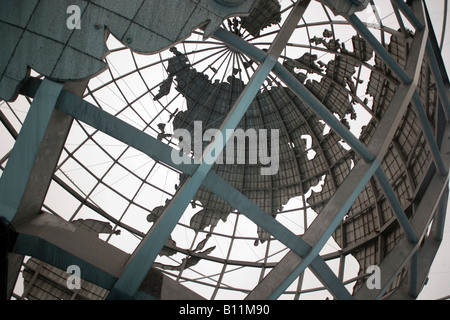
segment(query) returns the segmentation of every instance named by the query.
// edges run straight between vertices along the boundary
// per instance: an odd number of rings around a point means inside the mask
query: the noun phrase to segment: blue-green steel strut
[[[59,96],[63,88],[63,84],[47,80],[44,80],[39,88],[28,113],[0,180],[0,215],[4,217],[8,222],[15,223],[27,218],[16,214],[24,195],[45,135]]]

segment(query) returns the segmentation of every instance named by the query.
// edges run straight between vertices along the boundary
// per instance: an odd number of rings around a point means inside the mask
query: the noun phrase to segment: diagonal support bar
[[[420,122],[424,135],[429,147],[430,147],[432,156],[437,169],[440,175],[447,175],[447,169],[443,162],[437,142],[435,138],[432,130],[428,121],[426,113],[423,105],[417,92],[417,91],[413,94],[412,103],[414,106]]]
[[[441,99],[443,107],[447,121],[450,121],[450,105],[449,92],[446,88],[442,72],[436,57],[436,54],[430,39],[428,39],[426,49],[429,59],[432,72],[435,78],[438,89],[439,96]]]
[[[409,21],[414,27],[417,30],[421,30],[425,27],[423,23],[419,20],[412,10],[409,7],[403,0],[391,0],[398,9],[406,16]]]
[[[411,78],[410,78],[405,71],[381,44],[376,38],[358,17],[354,14],[347,19],[351,24],[358,32],[371,46],[375,51],[392,71],[398,76],[403,83],[408,84],[412,82]]]
[[[297,93],[300,98],[308,104],[315,113],[337,133],[341,136],[344,141],[352,147],[364,160],[369,162],[374,160],[374,155],[355,136],[306,88],[289,72],[279,63],[277,63],[274,68],[274,73],[292,90]],[[214,33],[213,37],[221,41],[228,43],[253,59],[261,62],[265,54],[263,52],[230,32],[223,29],[219,29]]]

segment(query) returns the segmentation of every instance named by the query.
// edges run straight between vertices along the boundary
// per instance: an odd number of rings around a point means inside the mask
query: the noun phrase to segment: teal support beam
[[[421,274],[424,267],[429,268],[439,245],[439,242],[434,240],[432,236],[427,238],[430,224],[436,212],[442,203],[440,199],[449,195],[446,192],[448,185],[449,177],[440,175],[435,173],[432,178],[427,189],[417,204],[416,211],[410,222],[415,233],[421,240],[425,239],[425,244],[421,241],[416,243],[412,243],[405,237],[402,238],[383,260],[379,266],[382,271],[381,284],[380,289],[370,289],[366,286],[362,286],[355,295],[356,300],[374,300],[383,298],[384,294],[388,291],[392,283],[396,280],[399,273],[406,267],[413,257],[415,253],[419,250],[419,265],[418,270]],[[444,162],[448,165],[450,160],[449,156],[450,152],[449,144],[443,145]],[[426,249],[427,243],[435,247],[434,254]],[[445,139],[450,138],[450,131],[448,127],[446,129]],[[419,283],[423,283],[427,276],[425,272],[422,279]],[[425,255],[421,253],[426,251],[431,255]],[[430,227],[434,228],[435,223]]]
[[[30,220],[40,213],[45,198],[64,144],[72,124],[73,118],[55,108],[64,89],[78,95],[82,94],[86,85],[86,81],[61,84],[49,80],[39,81],[39,86],[35,87],[34,98],[21,129],[20,134],[11,129],[11,133],[16,140],[15,144],[11,152],[1,160],[2,162],[8,158],[8,162],[3,173],[0,183],[0,204],[1,210],[0,215],[10,222],[12,226],[16,227]],[[13,262],[9,264],[8,277],[9,293],[11,293],[21,266],[21,260],[17,254],[9,254]]]
[[[421,30],[425,27],[423,23],[419,20],[409,6],[402,0],[392,0],[393,2],[396,6],[407,18],[409,22],[413,25],[416,30]]]
[[[9,265],[11,262],[9,258],[10,253],[13,246],[16,240],[17,236],[16,232],[10,224],[2,218],[0,218],[0,300],[8,300],[10,295],[10,289],[8,273]]]
[[[60,155],[60,151],[57,147],[59,141],[61,148],[70,127],[70,117],[54,109],[63,87],[60,83],[44,80],[31,105],[19,134],[12,127],[8,128],[16,141],[11,151],[0,181],[0,217],[13,227],[31,218],[40,212],[55,167]],[[14,254],[6,253],[9,262],[4,271],[8,278],[6,287],[8,299],[12,292],[21,267],[22,257]]]
[[[388,66],[400,79],[403,83],[408,84],[412,82],[411,77],[400,66],[369,30],[360,20],[356,15],[351,15],[348,20],[353,26],[372,47]],[[421,124],[422,129],[432,152],[433,158],[436,166],[440,174],[445,175],[447,171],[443,164],[437,144],[430,126],[427,120],[426,114],[417,92],[417,91],[413,94],[412,103],[415,107]],[[417,31],[422,31],[425,27],[423,23],[418,19],[411,9],[407,6],[405,2],[401,0],[393,0],[399,8],[415,26]],[[429,45],[427,45],[428,54],[430,55]],[[437,68],[432,66],[433,70]],[[445,102],[448,99],[444,99]]]
[[[83,279],[93,283],[103,288],[111,288],[117,279],[118,278],[96,267],[82,259],[41,238],[36,236],[19,233],[13,249],[14,253],[31,256],[50,264],[62,270],[67,270],[68,266],[73,265],[79,266],[82,272],[81,277]]]
[[[363,143],[356,138],[354,134],[341,123],[305,86],[301,83],[298,80],[294,75],[282,66],[279,63],[274,69],[274,71],[281,80],[301,99],[326,123],[357,153],[358,153],[365,162],[370,162],[375,160],[375,155],[371,152],[368,149]]]
[[[193,175],[199,165],[189,164],[192,160],[186,156],[186,160],[179,164],[175,164],[171,158],[172,148],[129,124],[120,120],[111,114],[104,111],[84,100],[68,92],[63,91],[61,99],[61,103],[57,104],[57,109],[81,121],[134,148],[144,153],[150,157],[164,163],[173,168],[188,175]]]
[[[57,109],[97,129],[122,142],[130,145],[157,161],[161,162],[189,176],[193,175],[199,166],[198,164],[176,164],[172,162],[170,156],[173,149],[165,144],[117,118],[68,92],[63,91]],[[209,172],[204,181],[203,186],[209,189],[277,239],[299,255],[304,256],[311,250],[310,246],[260,208],[236,189],[230,185],[214,172]],[[352,299],[349,293],[327,265],[320,261],[311,264],[311,268],[318,276],[335,296],[340,299]],[[27,93],[32,97],[36,89],[30,87],[38,87],[38,81],[33,81],[36,83],[30,85]],[[186,159],[193,162],[191,158]]]
[[[408,75],[406,71],[402,69],[389,53],[379,42],[368,29],[359,19],[356,15],[349,16],[349,21],[354,27],[373,48],[388,66],[400,79],[403,83],[408,84],[412,82],[412,80]],[[443,175],[447,174],[447,171],[443,164],[437,144],[430,126],[427,120],[426,114],[417,92],[416,90],[411,103],[415,106],[422,129],[432,152],[433,158],[438,171]],[[423,30],[424,26],[414,14],[410,8],[401,0],[396,1],[403,11],[408,13],[409,18],[417,24],[417,30]]]
[[[41,148],[59,96],[63,88],[63,84],[47,80],[44,80],[38,90],[30,108],[0,180],[0,215],[10,222],[14,224],[18,223],[27,218],[28,215],[38,213],[24,210],[17,214],[23,198],[29,184],[30,177],[32,176],[36,161],[41,151]]]
[[[426,48],[427,54],[429,58],[431,70],[436,80],[436,84],[438,89],[439,96],[442,102],[445,114],[447,121],[450,121],[450,105],[449,92],[445,84],[443,75],[445,71],[441,71],[443,67],[442,60],[441,58],[441,64],[439,64],[435,51],[433,48],[432,41],[428,39]]]
[[[304,256],[311,250],[311,246],[309,245],[270,215],[267,213],[244,195],[238,190],[233,187],[214,172],[210,172],[204,182],[204,186],[222,198],[226,202],[231,205],[242,214],[268,232],[275,238],[297,253],[300,256]]]

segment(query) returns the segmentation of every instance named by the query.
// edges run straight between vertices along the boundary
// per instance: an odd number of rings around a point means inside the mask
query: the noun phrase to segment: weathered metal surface
[[[347,17],[351,15],[356,12],[364,10],[370,2],[370,0],[332,0],[334,1],[326,0],[318,0],[321,2],[325,5],[332,9],[334,14],[339,15],[343,15],[341,16]]]

